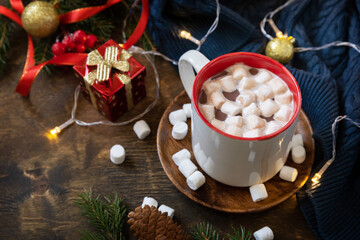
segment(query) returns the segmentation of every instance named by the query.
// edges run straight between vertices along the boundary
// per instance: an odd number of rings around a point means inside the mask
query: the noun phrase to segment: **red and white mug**
[[[195,157],[199,165],[209,176],[218,181],[225,184],[238,187],[242,187],[254,185],[268,180],[278,173],[285,163],[290,150],[292,136],[294,135],[296,125],[301,107],[301,94],[300,89],[294,77],[283,65],[268,57],[259,54],[247,52],[239,52],[226,54],[214,59],[210,61],[202,54],[195,50],[190,50],[182,55],[179,60],[179,74],[185,89],[192,102],[192,119],[191,124],[192,146]],[[268,135],[262,136],[255,138],[248,138],[232,136],[216,128],[201,114],[198,103],[199,98],[203,83],[211,77],[223,71],[228,67],[236,63],[242,63],[251,67],[267,69],[282,79],[288,86],[293,95],[294,103],[294,107],[292,115],[287,124],[277,131]],[[194,70],[198,73],[195,77]]]

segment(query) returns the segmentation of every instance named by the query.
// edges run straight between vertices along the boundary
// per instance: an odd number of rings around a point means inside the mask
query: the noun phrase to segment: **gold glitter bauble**
[[[59,23],[59,16],[54,5],[50,3],[41,1],[34,1],[27,5],[24,10],[21,17],[22,22],[23,26],[27,33],[35,37],[46,37],[50,35],[55,32],[58,27]]]
[[[268,42],[265,52],[267,56],[281,63],[285,64],[289,62],[292,58],[294,53],[294,47],[293,45],[294,39],[290,37],[288,38],[284,38],[286,37],[280,38],[277,37]]]

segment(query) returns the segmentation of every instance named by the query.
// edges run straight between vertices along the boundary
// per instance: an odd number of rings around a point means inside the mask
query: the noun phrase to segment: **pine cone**
[[[143,209],[140,205],[133,211],[128,214],[129,219],[128,222],[131,231],[134,232],[134,237],[140,240],[188,240],[189,238],[186,233],[182,228],[182,226],[175,223],[166,213],[162,213],[158,209],[153,206],[151,208],[146,204]]]

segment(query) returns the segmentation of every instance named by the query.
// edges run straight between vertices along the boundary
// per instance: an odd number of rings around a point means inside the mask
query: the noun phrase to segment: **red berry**
[[[64,44],[63,44],[60,42],[55,42],[52,46],[52,48],[51,49],[54,55],[59,55],[64,54],[66,50]]]
[[[84,44],[77,44],[75,48],[75,51],[81,53],[85,52],[86,50],[86,48]]]
[[[75,44],[72,39],[71,36],[67,35],[69,36],[65,36],[62,41],[62,43],[68,51],[70,51],[74,49],[75,48]]]
[[[78,30],[74,32],[73,35],[73,39],[76,44],[85,43],[86,41],[87,36],[85,32],[82,30]]]
[[[89,34],[91,35],[87,35],[86,41],[85,43],[86,47],[91,48],[93,48],[94,47],[96,42],[97,42],[97,37],[95,35]]]

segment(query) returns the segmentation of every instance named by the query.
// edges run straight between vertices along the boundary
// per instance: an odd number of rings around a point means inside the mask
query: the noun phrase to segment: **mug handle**
[[[206,58],[203,54],[198,51],[194,50],[189,50],[180,57],[178,66],[179,72],[180,77],[183,85],[190,99],[192,98],[192,89],[195,78],[194,70],[198,73],[210,60]]]

